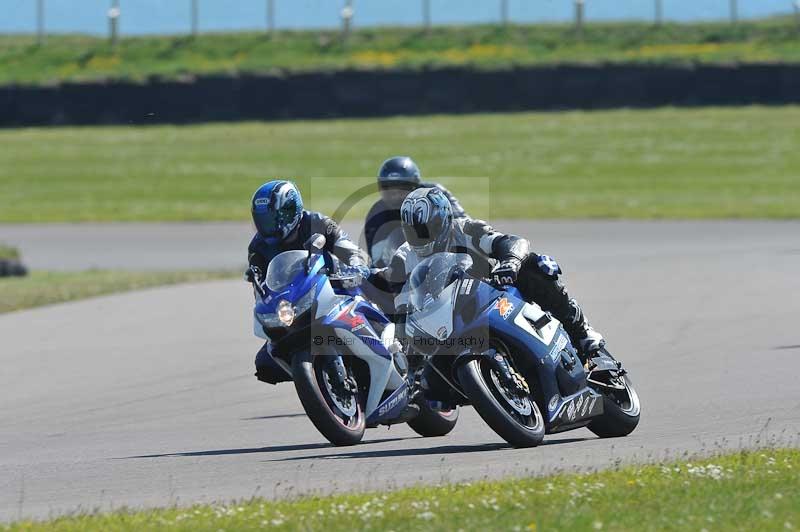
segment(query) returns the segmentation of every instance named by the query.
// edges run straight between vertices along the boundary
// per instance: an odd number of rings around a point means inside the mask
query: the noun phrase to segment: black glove
[[[262,276],[260,270],[257,266],[251,266],[244,272],[244,278],[247,282],[251,283],[255,283],[261,280]]]
[[[520,268],[521,262],[516,259],[508,259],[499,263],[493,270],[491,276],[491,283],[498,287],[512,285],[516,283],[518,273]]]
[[[360,286],[365,279],[369,277],[370,273],[370,269],[363,265],[349,265],[340,267],[339,276],[349,278],[348,280],[342,282],[342,286],[346,288],[354,288]]]

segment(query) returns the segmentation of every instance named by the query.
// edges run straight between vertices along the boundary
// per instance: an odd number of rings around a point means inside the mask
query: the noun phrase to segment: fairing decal
[[[372,414],[368,416],[367,421],[368,425],[376,424],[384,420],[390,420],[397,417],[405,409],[408,404],[408,387],[405,383],[397,389],[384,400]]]
[[[548,412],[549,416],[549,424],[554,428],[561,426],[569,425],[580,422],[603,413],[603,396],[588,388],[584,389],[570,396],[562,398],[552,410]]]

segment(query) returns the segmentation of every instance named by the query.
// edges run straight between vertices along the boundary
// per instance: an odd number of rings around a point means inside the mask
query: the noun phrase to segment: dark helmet
[[[395,209],[399,208],[402,201],[409,192],[417,188],[421,185],[421,176],[419,168],[411,158],[403,156],[398,156],[385,160],[378,171],[378,186],[383,200],[390,208]]]
[[[439,188],[419,188],[408,194],[401,206],[401,221],[403,233],[409,244],[417,255],[425,257],[433,253],[446,251],[453,223],[452,207],[448,199]]]
[[[301,219],[303,210],[303,202],[299,191],[293,182],[281,180],[276,180],[266,183],[257,189],[251,200],[251,209],[253,220],[257,230],[261,236],[271,243],[276,243],[285,239],[298,225]]]

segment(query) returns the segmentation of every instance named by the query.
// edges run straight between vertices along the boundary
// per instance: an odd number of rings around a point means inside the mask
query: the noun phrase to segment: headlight
[[[311,308],[315,298],[316,292],[313,288],[301,297],[294,306],[288,300],[281,300],[278,304],[275,313],[261,314],[255,314],[258,320],[265,328],[274,328],[283,326],[290,327],[295,319]]]
[[[288,327],[293,323],[295,316],[295,310],[291,303],[285,300],[279,302],[277,309],[277,315],[279,320],[283,325]]]

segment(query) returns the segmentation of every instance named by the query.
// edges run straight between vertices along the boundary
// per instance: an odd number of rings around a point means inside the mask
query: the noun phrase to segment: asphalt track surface
[[[0,521],[127,506],[145,507],[229,500],[254,496],[279,497],[350,490],[373,490],[403,485],[606,467],[622,462],[645,461],[772,442],[797,446],[800,429],[800,388],[797,367],[800,356],[800,223],[739,222],[677,223],[590,222],[518,222],[498,225],[533,238],[536,248],[556,256],[565,266],[567,282],[610,341],[610,348],[626,363],[640,393],[644,413],[639,428],[628,438],[600,441],[585,428],[547,438],[538,449],[511,450],[467,408],[454,432],[444,438],[422,439],[404,426],[368,430],[362,446],[331,448],[304,416],[291,383],[268,387],[252,378],[252,358],[260,343],[250,331],[251,293],[241,281],[224,281],[148,290],[2,315],[0,324]],[[128,226],[127,231],[140,232],[141,248],[111,249],[146,262],[152,242],[165,240],[166,228]],[[231,242],[218,245],[207,230],[208,243],[196,255],[222,253]],[[63,238],[70,227],[38,227],[38,231]],[[232,246],[230,260],[234,265],[242,255]],[[243,226],[217,226],[223,234]]]

